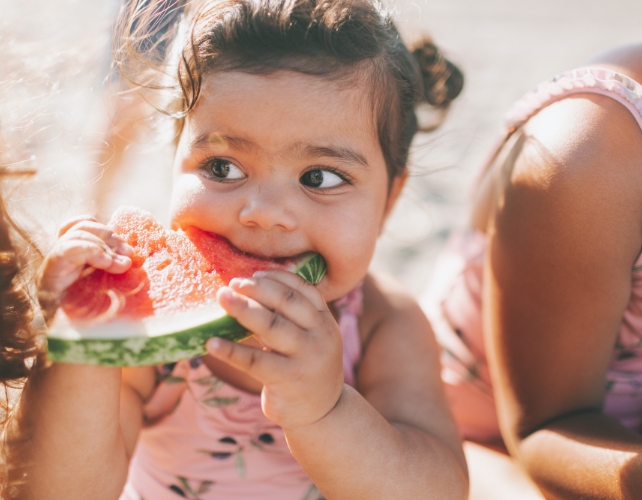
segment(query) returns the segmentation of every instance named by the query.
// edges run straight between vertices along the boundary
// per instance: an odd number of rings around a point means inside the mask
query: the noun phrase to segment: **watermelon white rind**
[[[171,318],[157,318],[157,321],[145,322],[140,320],[124,321],[95,326],[85,326],[70,321],[62,314],[54,321],[47,336],[48,359],[57,362],[100,365],[105,366],[138,366],[162,364],[203,355],[205,351],[204,343],[211,337],[218,337],[234,341],[242,340],[251,334],[216,303],[211,308],[181,315]],[[319,254],[313,254],[303,260],[294,272],[314,285],[318,284],[326,273],[326,263]]]

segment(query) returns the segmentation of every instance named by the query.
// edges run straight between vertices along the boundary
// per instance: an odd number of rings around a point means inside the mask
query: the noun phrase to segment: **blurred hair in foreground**
[[[35,321],[38,313],[35,297],[35,270],[41,261],[41,254],[27,233],[16,220],[21,217],[12,211],[11,195],[18,184],[35,175],[34,160],[30,151],[30,140],[40,125],[39,118],[41,110],[27,112],[27,95],[34,89],[24,90],[28,87],[22,78],[18,59],[6,55],[8,51],[2,51],[4,55],[0,62],[0,431],[2,435],[2,443],[0,449],[0,497],[4,499],[15,498],[16,487],[22,480],[16,466],[20,459],[11,455],[17,439],[7,440],[6,429],[10,424],[13,411],[20,396],[20,392],[30,373],[44,358],[44,348],[37,324],[42,322]],[[27,437],[18,433],[18,442]]]

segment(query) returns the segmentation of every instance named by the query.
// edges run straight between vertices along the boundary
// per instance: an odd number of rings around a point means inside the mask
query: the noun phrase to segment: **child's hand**
[[[262,405],[265,415],[283,428],[299,427],[314,423],[325,416],[337,403],[343,387],[342,342],[340,330],[319,291],[299,277],[289,272],[278,270],[255,273],[253,278],[232,280],[229,287],[219,290],[218,299],[226,311],[252,332],[265,348],[260,349],[215,338],[210,339],[207,344],[208,351],[214,356],[255,378],[263,384]]]
[[[132,262],[130,256],[134,250],[109,228],[92,217],[84,216],[72,219],[63,225],[59,231],[57,241],[52,249],[45,259],[41,268],[39,287],[41,291],[58,294],[62,292],[78,279],[85,267],[89,266],[117,274],[125,272],[130,268]]]

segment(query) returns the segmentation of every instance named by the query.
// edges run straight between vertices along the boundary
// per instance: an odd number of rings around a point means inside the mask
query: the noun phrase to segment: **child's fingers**
[[[277,281],[288,287],[292,288],[304,296],[315,306],[318,311],[323,311],[327,310],[327,305],[323,297],[317,288],[309,283],[299,276],[289,271],[275,269],[271,270],[259,271],[253,274],[255,278],[268,278],[272,280]]]
[[[63,242],[58,250],[51,258],[67,262],[78,268],[88,265],[95,268],[105,270],[117,274],[124,272],[131,266],[131,259],[127,256],[116,254],[100,239],[92,235],[84,235],[82,239],[77,239],[73,241]]]
[[[90,221],[97,222],[97,219],[89,215],[80,215],[69,220],[64,223],[59,227],[58,231],[57,236],[60,237],[67,233],[72,227],[79,223],[83,221]]]
[[[109,267],[112,263],[113,259],[109,253],[97,243],[90,241],[78,241],[60,242],[56,248],[47,256],[46,264],[46,268],[48,272],[56,276],[63,274],[70,274],[74,273],[88,265],[99,268]]]
[[[108,252],[113,251],[111,247],[100,237],[96,235],[89,232],[73,229],[68,232],[65,237],[60,240],[60,244],[64,247],[69,247],[73,246],[77,242],[89,242],[99,246],[103,248]]]
[[[88,266],[117,274],[124,272],[131,267],[131,259],[126,256],[119,255],[108,249],[104,243],[100,244],[84,240],[76,240],[74,241],[60,242],[57,246],[46,258],[43,267],[39,285],[41,290],[59,293],[65,290],[75,281],[79,278],[83,269]]]
[[[79,222],[67,230],[63,239],[86,239],[86,235],[92,235],[98,238],[117,253],[124,255],[132,255],[133,251],[132,247],[125,243],[121,237],[113,232],[113,230],[104,225],[94,221],[84,220]]]
[[[238,293],[227,287],[223,287],[217,294],[218,299],[223,308],[242,325],[254,334],[265,347],[285,355],[291,355],[299,351],[302,331],[293,323],[278,313],[270,310],[254,300]]]
[[[100,242],[83,241],[79,246],[79,250],[85,253],[83,256],[86,260],[85,264],[98,269],[101,269],[113,274],[121,274],[128,270],[131,266],[132,261],[128,256],[115,253],[112,249],[99,239]]]
[[[103,269],[112,274],[121,274],[127,271],[131,266],[132,262],[130,258],[127,256],[117,254],[111,255],[112,261],[111,265]],[[96,267],[91,264],[93,267]]]
[[[123,242],[122,238],[114,233],[112,229],[98,222],[86,220],[78,223],[67,231],[65,238],[72,238],[77,237],[79,233],[86,233],[94,235],[112,247],[116,247]]]
[[[112,239],[112,245],[110,245],[98,236],[86,231],[78,231],[74,229],[69,231],[65,237],[60,240],[59,245],[63,249],[73,248],[74,245],[78,245],[82,248],[89,249],[88,243],[100,248],[105,254],[115,258],[117,256],[130,258],[131,252],[121,253],[119,246],[121,244],[114,244]]]
[[[277,353],[264,351],[257,349],[257,348],[236,343],[218,338],[211,338],[206,343],[206,348],[209,354],[246,373],[263,383],[267,383],[274,378],[274,374],[282,374],[285,369],[285,365],[287,360]]]
[[[255,278],[236,278],[230,281],[230,288],[258,302],[271,311],[275,311],[302,328],[308,330],[318,327],[323,319],[319,311],[308,298],[295,289],[269,277]]]
[[[40,286],[43,290],[62,292],[78,279],[83,269],[88,266],[115,274],[125,273],[131,267],[132,262],[130,257],[134,250],[109,228],[103,224],[98,223],[93,217],[83,216],[71,220],[61,227],[59,231],[60,237],[47,257],[41,269]]]

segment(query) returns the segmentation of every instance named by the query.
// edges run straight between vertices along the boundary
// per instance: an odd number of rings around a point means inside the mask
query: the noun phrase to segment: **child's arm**
[[[468,484],[466,467],[459,437],[447,404],[440,379],[439,350],[427,320],[415,302],[395,283],[388,279],[368,277],[364,284],[365,310],[376,310],[378,314],[366,328],[372,332],[365,345],[358,373],[358,392],[346,385],[336,407],[323,419],[308,427],[285,430],[293,453],[328,499],[391,498],[453,499],[466,497]]]
[[[465,462],[459,438],[447,405],[439,376],[438,349],[427,321],[416,304],[396,286],[368,277],[364,285],[365,307],[377,313],[364,319],[371,334],[367,340],[358,375],[360,393],[343,383],[341,360],[341,335],[319,292],[292,274],[278,271],[266,273],[262,279],[245,280],[231,284],[240,294],[221,297],[224,307],[254,332],[262,343],[280,354],[223,342],[211,353],[264,382],[263,409],[267,416],[282,426],[293,454],[326,498],[343,500],[367,498],[405,499],[410,498],[434,499],[465,498],[468,484]]]
[[[74,498],[116,500],[120,495],[126,478],[128,464],[142,420],[142,394],[147,390],[151,379],[146,371],[135,378],[129,374],[123,377],[131,382],[121,384],[121,369],[95,366],[55,363],[48,367],[37,369],[23,391],[17,412],[12,419],[8,428],[9,460],[20,476],[25,475],[18,497],[26,499],[68,500]],[[74,220],[62,229],[60,238],[44,262],[40,289],[53,294],[59,294],[74,281],[87,264],[113,272],[123,272],[132,264],[128,256],[131,251],[107,228],[90,219]]]
[[[605,394],[605,377],[625,309],[631,298],[632,268],[642,246],[642,134],[630,113],[620,104],[606,97],[588,95],[565,99],[542,110],[527,126],[528,139],[515,164],[512,175],[499,200],[496,217],[489,227],[490,247],[485,273],[484,307],[485,327],[490,336],[487,346],[502,433],[513,456],[519,459],[548,498],[558,499],[639,498],[642,487],[642,437],[601,412]]]
[[[128,464],[142,420],[141,397],[124,384],[121,394],[121,369],[56,363],[49,367],[37,370],[24,389],[18,412],[11,421],[8,433],[10,463],[25,479],[18,498],[38,500],[65,500],[74,499],[117,500],[121,493],[127,476]]]

